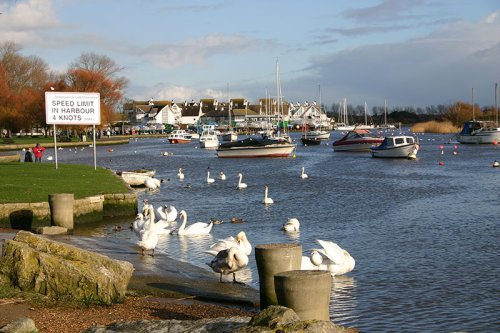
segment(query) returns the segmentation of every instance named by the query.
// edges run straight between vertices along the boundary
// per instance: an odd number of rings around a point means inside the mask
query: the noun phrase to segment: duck
[[[201,222],[197,222],[193,224],[186,227],[187,219],[187,214],[185,210],[181,210],[178,217],[182,219],[182,223],[180,227],[178,228],[177,233],[180,235],[192,235],[205,234],[209,234],[213,226],[213,222],[207,223]]]
[[[158,234],[156,230],[154,219],[154,210],[152,206],[149,209],[149,214],[150,218],[149,222],[146,227],[141,234],[141,239],[136,243],[141,249],[141,254],[144,255],[145,251],[152,250],[151,256],[154,256],[154,251],[156,246],[158,242]]]
[[[222,224],[223,222],[224,221],[216,218],[210,218],[210,221],[215,225]]]
[[[238,175],[239,179],[239,181],[237,187],[238,189],[242,189],[247,188],[247,184],[242,182],[242,178],[243,176],[240,172]]]
[[[289,218],[287,222],[283,225],[282,230],[284,230],[286,232],[298,232],[300,227],[300,223],[298,219],[296,218]]]
[[[240,230],[235,239],[235,237],[230,236],[224,239],[220,239],[215,243],[211,245],[209,250],[204,252],[212,255],[215,256],[222,250],[227,249],[233,247],[237,247],[247,256],[251,254],[252,250],[252,245],[248,240],[245,232]]]
[[[329,241],[319,240],[318,238],[317,243],[323,248],[313,250],[309,258],[309,263],[318,269],[329,271],[332,276],[336,276],[343,275],[353,270],[355,266],[355,259],[351,256],[347,250],[343,249],[336,243]],[[302,258],[302,264],[301,269],[311,269],[306,258]]]
[[[303,165],[302,168],[301,176],[299,176],[303,179],[307,179],[308,177],[309,176],[305,173],[305,169]]]
[[[226,175],[221,171],[219,174],[219,178],[222,180],[226,180]]]
[[[206,181],[209,185],[210,184],[215,182],[215,179],[210,177],[210,171],[207,171],[207,174]]]
[[[177,175],[180,180],[184,180],[185,177],[183,172],[182,168],[179,168],[178,174]]]
[[[114,232],[118,232],[122,230],[122,227],[119,225],[115,225],[113,229]]]
[[[268,204],[273,204],[274,202],[274,200],[268,196],[268,185],[265,185],[265,187],[263,203],[267,205]]]
[[[238,223],[244,223],[247,221],[242,218],[234,217],[233,216],[230,220],[230,222],[235,224]]]
[[[249,260],[248,256],[243,253],[239,248],[235,247],[230,247],[232,248],[222,250],[219,252],[217,254],[211,262],[207,264],[215,272],[220,274],[220,281],[222,284],[222,275],[233,274],[233,283],[241,283],[236,280],[235,273],[240,270],[244,268],[248,265]]]
[[[150,190],[152,190],[159,189],[161,184],[162,183],[164,182],[163,179],[159,179],[153,178],[152,177],[145,180],[144,185]]]
[[[492,165],[494,167],[500,167],[500,163],[496,160],[495,160]]]

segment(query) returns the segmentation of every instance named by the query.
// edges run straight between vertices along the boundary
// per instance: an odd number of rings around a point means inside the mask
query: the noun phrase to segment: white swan
[[[286,232],[298,232],[300,227],[300,223],[298,219],[294,218],[289,218],[287,222],[283,225],[282,230],[284,230]]]
[[[309,176],[305,173],[305,169],[303,165],[302,168],[301,176],[299,176],[303,179],[309,178],[307,177]]]
[[[347,251],[343,249],[335,243],[330,241],[316,240],[324,249],[317,249],[311,253],[310,263],[312,264],[320,270],[325,270],[329,271],[332,276],[342,275],[347,273],[353,270],[355,266],[355,260]],[[315,251],[321,256],[320,260],[315,252]],[[304,257],[302,262],[304,265]],[[313,254],[315,255],[313,260]],[[309,267],[304,269],[310,269]]]
[[[215,179],[210,177],[210,171],[207,171],[207,176],[206,180],[208,184],[214,183],[215,181]]]
[[[219,178],[222,180],[226,180],[226,175],[221,171],[219,175]]]
[[[251,254],[252,250],[252,245],[248,240],[244,231],[240,231],[235,238],[231,236],[227,237],[228,238],[218,240],[217,242],[211,245],[209,250],[205,251],[207,253],[215,256],[221,251],[233,247],[237,247],[247,256]]]
[[[220,282],[222,282],[222,275],[233,274],[233,283],[239,283],[235,277],[235,272],[239,271],[248,265],[249,259],[247,255],[242,252],[239,248],[235,247],[231,247],[231,248],[220,251],[215,257],[208,265],[212,268],[213,272],[220,273]]]
[[[143,256],[145,251],[152,250],[151,256],[154,256],[154,250],[158,242],[158,234],[156,230],[154,219],[154,210],[151,205],[149,213],[150,220],[147,224],[146,229],[142,231],[141,236],[141,240],[137,242],[137,246],[141,247],[141,252]]]
[[[301,266],[301,270],[319,270],[321,265],[323,261],[323,257],[322,256],[318,251],[319,250],[312,250],[310,254],[310,256],[302,256]],[[326,266],[325,268],[324,266],[322,270],[326,270]]]
[[[136,220],[131,223],[130,229],[133,230],[137,237],[140,237],[140,232],[144,227],[145,222],[144,220],[144,216],[142,213],[138,213],[136,219]]]
[[[163,181],[164,180],[160,180],[152,177],[145,180],[144,184],[147,188],[151,190],[158,189],[159,189],[161,184]]]
[[[197,222],[193,224],[186,227],[187,219],[187,214],[183,209],[179,214],[179,218],[183,219],[182,220],[182,223],[177,232],[180,235],[188,235],[205,234],[209,234],[213,226],[213,222],[207,223],[201,222]]]
[[[272,204],[274,203],[273,199],[268,196],[268,186],[266,185],[265,187],[263,203],[266,204]]]
[[[177,209],[173,206],[164,205],[157,208],[157,211],[162,220],[164,220],[167,222],[174,222],[177,218],[178,212],[177,214]]]
[[[242,183],[242,179],[243,175],[240,173],[238,174],[239,180],[237,187],[238,189],[242,189],[247,188],[247,184],[246,183]]]
[[[179,168],[178,174],[177,175],[180,180],[184,180],[185,177],[183,172],[182,168]]]

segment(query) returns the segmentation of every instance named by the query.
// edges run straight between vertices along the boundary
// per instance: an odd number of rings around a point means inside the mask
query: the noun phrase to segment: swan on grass
[[[182,167],[181,169],[180,167],[177,175],[180,180],[184,180],[185,176],[184,175]]]
[[[265,185],[264,197],[263,202],[265,204],[273,204],[274,202],[274,200],[268,196],[269,188],[268,190],[268,185]]]
[[[208,265],[212,268],[213,271],[220,274],[220,282],[222,282],[222,275],[233,274],[233,283],[241,283],[237,281],[234,273],[244,268],[248,265],[249,259],[247,255],[242,252],[238,247],[232,247],[228,249],[221,250]]]
[[[221,171],[219,175],[219,178],[222,180],[226,180],[226,175]]]
[[[209,250],[204,252],[212,255],[215,256],[221,251],[233,247],[237,247],[247,256],[251,254],[252,250],[252,245],[248,240],[246,235],[244,231],[242,231],[237,234],[236,238],[230,236],[224,239],[220,239],[215,243],[211,245]]]
[[[305,169],[303,165],[302,168],[301,176],[299,176],[303,179],[307,179],[308,177],[309,176],[305,173]]]
[[[149,209],[149,215],[150,219],[147,224],[145,228],[141,232],[140,237],[140,241],[137,242],[137,244],[141,249],[141,254],[144,255],[146,251],[152,250],[151,256],[154,256],[154,250],[158,242],[158,234],[156,230],[155,222],[154,220],[155,216],[153,207],[151,206]]]
[[[296,218],[289,218],[287,222],[283,225],[282,230],[284,230],[286,232],[298,232],[300,228],[300,223],[298,219]]]
[[[179,214],[179,218],[182,219],[182,223],[180,227],[178,228],[177,233],[180,235],[190,235],[209,234],[213,226],[213,222],[207,223],[201,222],[197,222],[193,224],[186,227],[187,219],[187,214],[183,209]]]
[[[321,240],[317,240],[318,244],[322,245],[322,249],[316,249],[312,251],[310,257],[303,257],[301,269],[311,269],[311,266],[316,269],[329,271],[332,276],[336,276],[345,274],[353,270],[355,266],[355,260],[349,253],[349,252],[343,249],[334,242]]]
[[[238,175],[239,179],[237,187],[238,189],[242,189],[247,188],[247,184],[242,182],[243,175],[240,172]]]

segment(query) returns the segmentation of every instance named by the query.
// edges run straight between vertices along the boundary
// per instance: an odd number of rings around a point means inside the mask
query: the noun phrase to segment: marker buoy
[[[496,141],[495,139],[492,143],[493,145],[497,145],[498,143],[497,139]]]
[[[492,166],[495,167],[499,167],[500,165],[500,163],[496,160],[494,161]]]
[[[458,153],[459,152],[455,151],[454,150],[453,155],[457,155]]]
[[[441,160],[439,163],[440,166],[443,166],[444,164],[443,160],[442,162]]]
[[[440,145],[439,147],[440,149],[444,149],[444,145]]]

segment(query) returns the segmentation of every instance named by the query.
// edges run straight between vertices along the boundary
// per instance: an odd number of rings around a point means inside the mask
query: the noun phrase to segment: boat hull
[[[457,141],[463,144],[493,144],[500,143],[500,128],[495,128],[497,129],[488,130],[474,134],[468,135],[470,134],[457,134]]]
[[[168,138],[169,143],[172,144],[186,144],[191,142],[191,139],[181,138]]]
[[[233,132],[229,132],[231,133],[226,133],[222,135],[222,140],[226,142],[233,142],[237,140],[238,138],[237,134]]]
[[[144,185],[145,181],[150,178],[155,176],[155,171],[153,170],[149,170],[144,172],[126,171],[118,172],[116,173],[122,178],[124,182],[131,186],[140,186]]]
[[[321,141],[321,139],[313,138],[306,137],[308,138],[303,137],[302,136],[301,141],[304,145],[320,145]]]
[[[330,132],[328,131],[308,131],[306,134],[307,138],[310,138],[322,140],[329,140],[330,136]]]
[[[295,145],[291,144],[272,144],[274,145],[258,146],[234,147],[221,149],[220,147],[217,151],[217,156],[221,158],[278,158],[289,157],[295,148]]]
[[[382,149],[376,149],[379,147],[371,148],[372,157],[387,158],[415,158],[418,148],[416,144],[412,144],[408,145],[395,147],[390,147]]]
[[[219,143],[218,141],[208,140],[206,141],[200,141],[200,147],[203,148],[217,148],[219,147]]]
[[[342,151],[367,152],[371,151],[371,148],[378,145],[383,141],[381,140],[372,140],[374,141],[354,142],[347,142],[339,144],[333,144],[333,147],[334,151],[338,152]]]

